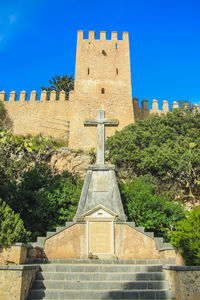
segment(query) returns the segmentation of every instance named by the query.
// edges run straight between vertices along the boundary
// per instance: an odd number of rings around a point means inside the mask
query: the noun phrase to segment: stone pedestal
[[[113,212],[116,216],[116,222],[126,222],[126,216],[124,212],[119,191],[115,174],[115,165],[95,164],[97,165],[87,165],[87,171],[77,211],[74,217],[73,221],[76,222],[84,221],[84,215],[88,212],[95,208],[99,205],[103,205],[107,209]]]

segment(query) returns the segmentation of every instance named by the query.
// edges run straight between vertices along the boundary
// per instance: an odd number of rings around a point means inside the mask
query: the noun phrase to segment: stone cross
[[[97,119],[93,120],[86,120],[84,123],[85,126],[97,126],[97,164],[104,164],[105,162],[105,126],[118,126],[119,122],[118,120],[114,119],[105,119],[105,112],[103,109],[99,109],[98,112]]]

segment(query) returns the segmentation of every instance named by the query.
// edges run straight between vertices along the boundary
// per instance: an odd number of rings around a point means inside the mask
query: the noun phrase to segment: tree
[[[9,191],[5,197],[7,202],[15,212],[18,212],[23,220],[26,228],[32,232],[31,238],[34,239],[40,235],[44,236],[47,231],[52,231],[58,226],[63,226],[66,221],[71,221],[75,213],[81,193],[82,181],[73,176],[69,173],[65,171],[65,173],[54,175],[50,168],[43,164],[36,164],[35,167],[23,172],[20,182],[12,182],[10,185]]]
[[[200,263],[200,207],[193,207],[192,211],[188,213],[188,217],[182,220],[181,220],[177,223],[176,230],[171,233],[171,242],[174,247],[180,250],[184,258],[187,265],[199,265]]]
[[[120,183],[120,189],[126,213],[127,213],[129,220],[135,222],[136,226],[143,226],[147,230],[155,232],[155,236],[162,236],[168,242],[170,238],[170,230],[172,230],[176,224],[178,220],[182,219],[186,215],[183,206],[178,202],[174,202],[170,201],[170,199],[163,195],[157,195],[155,186],[150,182],[150,178],[141,176],[137,179],[133,178],[125,181],[125,183]]]
[[[184,110],[189,110],[191,113],[193,110],[193,103],[192,105],[191,101],[185,100],[180,100],[182,101],[178,101],[180,108]]]
[[[13,243],[18,242],[26,242],[29,240],[30,236],[30,232],[26,231],[23,222],[20,218],[19,214],[15,214],[13,210],[7,205],[5,201],[3,202],[0,198],[0,246],[7,246]]]
[[[63,146],[63,142],[40,136],[31,137],[15,136],[10,131],[1,131],[0,136],[0,197],[13,209],[15,213],[19,213],[24,223],[26,228],[32,232],[31,238],[33,239],[40,235],[44,235],[49,230],[54,230],[56,226],[63,225],[66,221],[70,221],[75,213],[80,195],[82,185],[81,181],[67,172],[59,175],[55,174],[55,170],[51,170],[46,164],[46,159],[47,155],[58,147]]]
[[[199,179],[200,175],[200,113],[194,114],[178,109],[165,115],[151,115],[148,119],[131,124],[124,129],[118,132],[107,140],[106,145],[109,155],[108,159],[117,166],[118,176],[125,179],[134,175],[138,177],[141,175],[149,175],[154,178],[154,182],[160,190],[162,189],[167,190],[172,189],[177,192],[182,192],[188,196],[192,194],[198,195],[200,191]]]
[[[12,128],[12,122],[8,116],[7,112],[4,106],[4,104],[1,100],[0,103],[0,130]]]
[[[64,75],[61,77],[58,75],[54,75],[56,76],[51,79],[53,80],[49,80],[49,82],[51,85],[52,86],[45,88],[47,87],[41,87],[42,90],[46,90],[48,98],[49,98],[50,95],[50,91],[55,90],[57,93],[57,100],[59,96],[59,92],[63,90],[66,92],[66,99],[70,98],[69,97],[69,92],[74,89],[74,84],[73,75],[72,75],[69,77],[66,76],[68,75]]]

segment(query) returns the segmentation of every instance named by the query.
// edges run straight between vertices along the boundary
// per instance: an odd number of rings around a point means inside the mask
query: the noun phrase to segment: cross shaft
[[[97,164],[105,164],[105,126],[118,126],[119,122],[118,120],[114,119],[105,119],[105,112],[103,109],[99,109],[98,112],[97,119],[93,120],[86,120],[84,123],[85,126],[97,126]]]

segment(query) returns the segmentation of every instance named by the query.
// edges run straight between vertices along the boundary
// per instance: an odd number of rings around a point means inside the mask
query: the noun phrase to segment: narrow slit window
[[[118,48],[118,44],[116,42],[115,47],[117,50]]]
[[[118,75],[118,68],[116,68],[116,75]]]
[[[105,94],[105,89],[103,88],[101,88],[101,94]]]
[[[88,67],[88,76],[90,73],[90,69]]]

